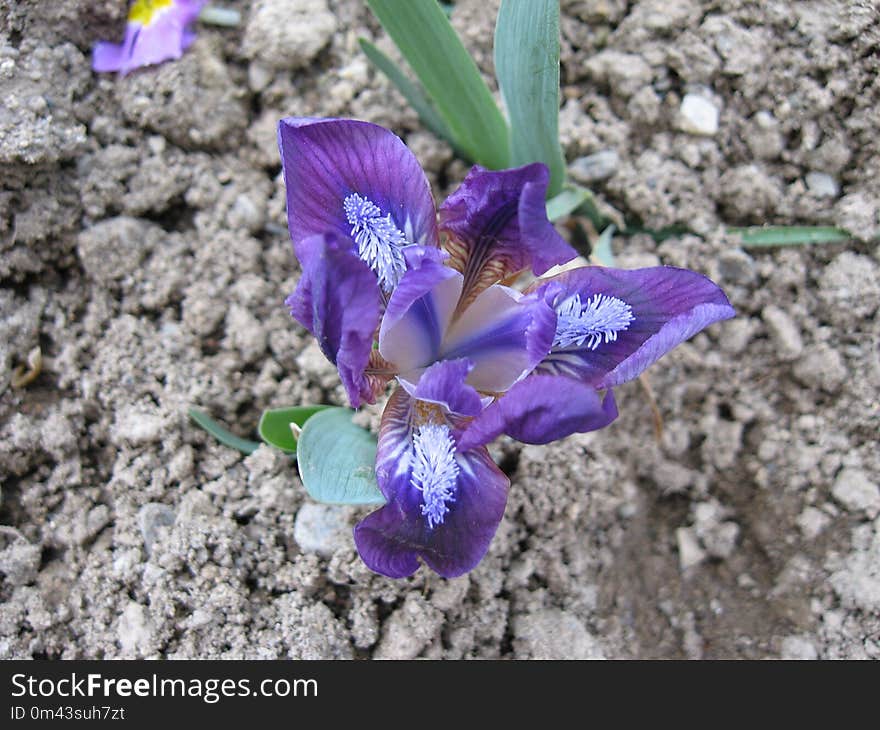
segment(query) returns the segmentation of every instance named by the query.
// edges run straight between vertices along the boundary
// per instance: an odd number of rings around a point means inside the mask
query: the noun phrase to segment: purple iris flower
[[[166,60],[180,58],[196,37],[191,27],[197,18],[206,0],[136,0],[130,8],[124,40],[121,44],[98,42],[93,49],[93,69],[98,72],[118,71],[122,76],[139,67],[161,63]]]
[[[505,510],[509,481],[490,458],[486,445],[502,433],[528,443],[543,443],[606,426],[618,416],[611,388],[634,378],[673,347],[714,322],[734,315],[722,290],[700,274],[668,266],[628,271],[586,266],[537,282],[523,294],[507,286],[524,270],[539,276],[577,256],[546,217],[547,167],[538,163],[499,172],[475,167],[437,212],[426,178],[414,156],[394,134],[376,125],[353,120],[290,118],[280,121],[279,138],[287,195],[289,231],[304,274],[287,303],[293,316],[315,335],[324,354],[337,366],[353,408],[375,400],[393,378],[397,384],[381,417],[375,476],[387,503],[361,521],[353,531],[358,552],[372,570],[394,578],[412,575],[421,560],[443,577],[456,577],[474,568],[486,552]]]

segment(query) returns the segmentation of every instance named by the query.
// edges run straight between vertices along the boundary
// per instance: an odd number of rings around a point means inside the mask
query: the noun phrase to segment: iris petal
[[[355,227],[360,233],[396,229],[409,244],[437,247],[436,213],[428,182],[416,158],[396,135],[377,125],[354,120],[335,119],[287,118],[280,121],[278,133],[286,190],[289,228],[294,247],[301,260],[298,243],[310,235],[333,231],[351,238]],[[360,215],[351,220],[356,201],[360,211],[371,211],[369,216]],[[347,199],[350,211],[346,213]]]
[[[577,253],[561,238],[547,218],[545,203],[549,174],[545,164],[535,163],[518,168],[500,171],[490,171],[475,165],[459,188],[440,207],[440,229],[450,236],[446,246],[451,255],[450,265],[464,274],[464,293],[462,305],[468,304],[487,287],[527,268],[540,275],[553,266],[571,260]]]
[[[484,446],[462,450],[452,436],[455,432],[443,408],[434,403],[416,400],[400,387],[390,398],[382,417],[377,455],[376,472],[378,484],[388,503],[369,515],[354,528],[355,543],[364,562],[374,571],[393,578],[405,577],[416,570],[420,558],[438,574],[450,578],[463,574],[476,566],[485,554],[501,520],[506,504],[509,481],[492,460]],[[434,382],[429,387],[420,383],[415,387],[426,392],[442,387],[448,388],[450,395],[445,399],[452,403],[459,402],[467,368],[455,363],[442,363],[444,372],[434,372]],[[417,445],[420,426],[428,425],[431,438],[446,432],[455,448],[451,453],[443,448],[438,463],[426,466],[423,461],[430,450]],[[432,467],[445,470],[441,477],[446,480],[440,510],[436,501],[430,503],[425,474],[430,474]]]
[[[420,268],[407,271],[389,301],[382,322],[379,337],[379,350],[384,358],[395,365],[410,380],[418,380],[411,371],[431,365],[438,357],[442,338],[448,326],[460,297],[462,276],[450,268],[427,259]]]
[[[612,391],[608,390],[603,398],[593,387],[564,376],[533,374],[517,384],[473,420],[461,437],[460,446],[466,448],[490,442],[503,433],[521,442],[531,444],[546,444],[578,432],[586,432],[603,428],[615,420],[618,414]]]
[[[176,0],[166,7],[157,8],[149,16],[149,22],[145,23],[129,21],[122,44],[103,42],[96,43],[93,49],[92,68],[98,72],[118,71],[122,76],[139,67],[161,63],[166,60],[180,58],[183,52],[192,42],[194,36],[189,27],[197,18],[205,0]],[[139,17],[137,13],[133,12],[130,16]]]
[[[379,325],[380,309],[380,297],[375,278],[369,268],[351,250],[350,241],[331,235],[309,237],[300,243],[304,254],[303,273],[296,290],[287,300],[292,316],[315,336],[322,351],[328,359],[336,365],[353,407],[357,408],[362,401],[374,402],[374,386],[364,374],[370,358],[374,334]]]
[[[444,413],[470,417],[477,415],[483,408],[482,399],[475,389],[465,382],[469,372],[473,369],[473,363],[464,359],[457,360],[444,360],[436,363],[425,370],[415,385],[399,377],[403,388],[418,401],[441,406]]]
[[[442,344],[441,355],[444,359],[465,358],[475,363],[467,381],[477,389],[486,392],[503,392],[534,368],[549,353],[555,329],[556,318],[552,310],[539,298],[524,296],[513,290],[499,285],[493,285],[481,293],[450,326]]]
[[[541,285],[538,292],[551,307],[568,312],[573,297],[577,294],[579,302],[606,302],[619,315],[624,304],[631,315],[617,321],[621,329],[613,331],[613,337],[603,336],[600,343],[586,325],[584,338],[576,339],[571,317],[565,322],[560,319],[560,328],[565,327],[564,337],[559,337],[550,354],[537,368],[539,372],[569,376],[599,389],[609,388],[634,379],[650,365],[676,346],[714,322],[732,317],[735,313],[724,293],[709,279],[692,271],[670,267],[657,267],[634,270],[620,270],[601,267],[584,267],[566,272]],[[559,343],[573,343],[565,347]]]

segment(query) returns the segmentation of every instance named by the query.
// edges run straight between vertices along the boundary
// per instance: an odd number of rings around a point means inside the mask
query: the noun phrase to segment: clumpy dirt
[[[125,2],[0,0],[0,475],[0,656],[30,658],[190,657],[395,658],[880,658],[880,316],[880,119],[880,12],[872,0],[773,1],[721,0],[562,0],[562,139],[573,170],[627,221],[668,235],[633,234],[614,241],[619,266],[680,265],[707,273],[725,288],[739,314],[680,347],[649,372],[666,430],[658,442],[644,393],[636,382],[619,389],[620,419],[609,428],[541,448],[500,440],[492,450],[513,481],[506,514],[486,559],[470,575],[447,582],[423,570],[398,583],[369,573],[353,550],[349,530],[363,512],[309,504],[290,460],[265,446],[245,459],[190,424],[185,410],[195,404],[249,437],[263,408],[299,403],[345,403],[337,375],[282,305],[299,276],[287,232],[274,127],[282,115],[356,117],[388,126],[404,137],[423,163],[439,200],[458,184],[468,167],[430,134],[357,49],[359,35],[392,46],[359,0],[238,0],[244,23],[237,29],[200,28],[197,42],[181,60],[119,78],[90,72],[89,45],[121,34]],[[725,227],[765,223],[837,225],[854,234],[848,244],[744,251]],[[488,78],[496,0],[457,0],[451,18]],[[23,388],[10,385],[35,347],[42,352],[42,371]]]

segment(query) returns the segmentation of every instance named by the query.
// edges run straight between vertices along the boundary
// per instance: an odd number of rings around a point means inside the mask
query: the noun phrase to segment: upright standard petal
[[[370,357],[375,333],[379,325],[381,301],[375,278],[365,263],[352,252],[349,241],[331,234],[310,237],[300,242],[304,254],[303,273],[296,290],[286,301],[292,315],[310,332],[315,336],[323,353],[336,365],[353,407],[358,408],[362,401],[374,402],[374,387],[365,373]]]
[[[546,166],[540,162],[518,168],[500,171],[490,171],[478,166],[474,167],[457,190],[440,207],[440,229],[448,235],[447,249],[451,256],[450,265],[464,275],[463,306],[471,302],[478,294],[489,286],[527,268],[540,275],[555,265],[571,260],[577,254],[555,230],[546,215],[545,199],[549,176]]]
[[[461,437],[460,448],[465,449],[490,442],[503,433],[521,442],[531,444],[545,444],[578,433],[587,432],[603,428],[615,420],[618,414],[612,390],[608,390],[603,397],[591,386],[564,376],[533,374],[517,384],[487,408],[470,423]]]
[[[736,315],[724,293],[709,279],[692,271],[670,267],[658,267],[634,270],[620,270],[601,267],[584,267],[566,272],[539,286],[538,293],[557,313],[557,325],[551,352],[537,368],[537,372],[570,376],[598,389],[610,388],[633,379],[670,350],[714,322]]]
[[[118,71],[122,76],[139,67],[161,63],[166,60],[179,58],[195,37],[189,26],[196,21],[205,0],[137,0],[130,9],[125,37],[122,44],[103,42],[96,43],[93,50],[93,69],[99,72]]]
[[[459,273],[435,261],[425,260],[419,268],[409,270],[402,278],[388,302],[382,321],[379,337],[379,351],[385,359],[397,366],[398,371],[409,381],[416,382],[422,368],[427,367],[438,359],[442,338],[448,327],[460,297],[462,277]]]
[[[376,472],[380,488],[388,501],[386,505],[366,517],[355,528],[355,543],[362,558],[371,569],[386,576],[397,578],[408,576],[417,569],[420,558],[438,574],[450,578],[463,574],[476,566],[485,554],[501,520],[506,504],[509,481],[493,462],[484,446],[463,450],[458,447],[454,426],[444,408],[438,404],[414,399],[404,389],[398,389],[390,398],[383,416],[378,448]],[[461,396],[453,394],[457,388],[466,388],[461,378],[466,372],[458,364],[440,371],[428,370],[425,375],[434,380],[429,390],[444,386],[450,389],[449,401],[461,401]]]
[[[475,364],[468,377],[468,383],[484,393],[499,393],[505,391],[527,374],[548,355],[553,339],[556,320],[554,313],[540,297],[525,296],[507,287],[494,285],[481,293],[451,324],[444,337],[440,350],[440,357],[447,359],[466,358]]]
[[[288,118],[280,121],[278,135],[286,189],[289,229],[297,255],[302,258],[298,244],[308,236],[333,231],[351,238],[354,242],[352,248],[373,271],[385,292],[392,291],[407,268],[405,249],[412,245],[437,247],[436,213],[428,182],[416,158],[396,135],[379,126],[365,122],[340,119]]]

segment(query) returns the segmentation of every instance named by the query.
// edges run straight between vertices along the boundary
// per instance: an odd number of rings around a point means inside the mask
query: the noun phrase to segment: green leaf
[[[611,267],[615,267],[615,261],[611,245],[614,233],[616,232],[616,226],[612,224],[604,229],[593,246],[592,255],[602,266]]]
[[[309,418],[317,413],[330,407],[325,405],[317,405],[313,406],[300,406],[265,410],[262,415],[258,427],[259,436],[267,443],[290,453],[295,453],[297,448],[297,440],[291,428],[291,423],[301,428]]]
[[[795,245],[836,243],[851,240],[853,236],[844,230],[832,227],[808,226],[763,226],[759,227],[731,228],[729,231],[740,236],[743,246],[754,247],[790,246]]]
[[[333,504],[364,505],[379,505],[385,502],[376,482],[375,467],[377,444],[375,437],[367,431],[352,422],[353,411],[335,407],[323,410],[306,421],[297,443],[297,460],[301,479],[309,495],[318,502]]]
[[[238,450],[246,454],[251,454],[260,446],[259,442],[248,440],[237,436],[226,429],[212,419],[204,412],[194,408],[189,408],[188,413],[189,417],[221,443],[227,446]]]
[[[601,230],[609,226],[610,220],[600,212],[593,193],[588,189],[569,182],[559,194],[547,201],[547,215],[550,220],[556,220],[575,213],[588,218],[597,230]]]
[[[416,83],[410,80],[394,62],[373,44],[364,38],[360,38],[359,42],[362,49],[369,59],[393,84],[418,114],[423,124],[436,135],[455,146],[455,141],[451,132],[425,94],[423,89]]]
[[[550,220],[558,220],[571,214],[591,197],[590,191],[584,188],[573,186],[568,186],[556,195],[548,200],[546,204],[547,215]]]
[[[479,71],[436,0],[368,0],[368,4],[407,61],[449,130],[456,146],[470,159],[492,169],[509,168],[509,133],[507,125]]]
[[[502,0],[495,29],[494,54],[496,73],[511,129],[511,167],[541,161],[549,167],[551,175],[548,197],[556,195],[561,189],[565,179],[565,163],[560,145],[558,127],[560,66],[559,0]]]

